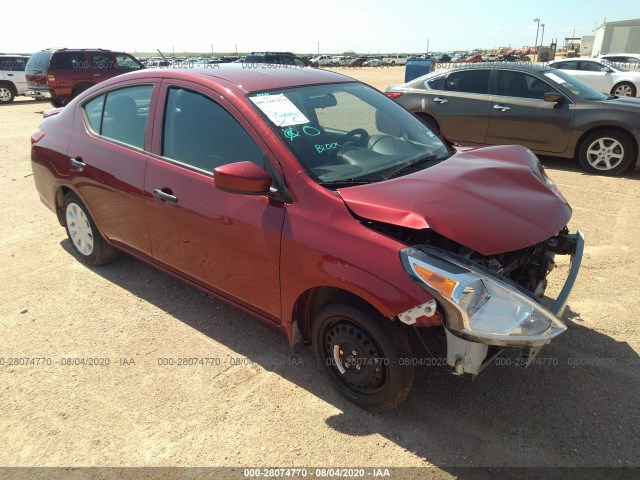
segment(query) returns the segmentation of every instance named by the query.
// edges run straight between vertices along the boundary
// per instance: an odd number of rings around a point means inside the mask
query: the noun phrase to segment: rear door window
[[[490,70],[485,69],[483,70],[470,70],[453,72],[448,75],[445,82],[445,90],[458,92],[482,94],[489,94],[489,88]]]
[[[85,61],[84,52],[56,52],[53,56],[51,63],[51,68],[58,70],[77,70],[88,69],[89,65]]]

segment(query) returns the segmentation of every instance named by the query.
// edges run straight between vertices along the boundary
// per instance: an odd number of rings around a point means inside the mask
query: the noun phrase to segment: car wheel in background
[[[62,99],[54,99],[50,101],[52,102],[51,103],[54,107],[59,108],[64,107],[67,103],[67,101]]]
[[[107,243],[99,232],[96,226],[84,205],[76,195],[72,193],[68,193],[64,198],[62,209],[66,231],[78,259],[83,263],[96,266],[106,263],[114,259],[119,253]]]
[[[628,82],[623,82],[614,86],[610,93],[620,96],[628,96],[635,97],[637,92],[636,87],[632,83]]]
[[[8,86],[6,85],[0,85],[0,103],[9,103],[13,101],[15,97],[13,90]]]
[[[578,154],[578,158],[583,168],[592,173],[612,176],[621,174],[630,167],[635,159],[635,148],[630,138],[626,135],[614,130],[600,130],[589,135],[581,142]]]
[[[408,396],[413,383],[414,371],[410,361],[412,357],[406,333],[398,324],[382,317],[376,312],[368,308],[360,308],[350,304],[334,303],[323,307],[314,320],[312,339],[314,352],[321,369],[327,374],[333,385],[341,394],[360,407],[373,411],[385,411],[395,408]]]

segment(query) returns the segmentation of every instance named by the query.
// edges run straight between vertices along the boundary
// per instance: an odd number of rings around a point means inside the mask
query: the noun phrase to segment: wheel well
[[[68,192],[72,192],[71,188],[65,187],[60,187],[56,193],[56,200],[55,204],[56,208],[56,212],[60,225],[64,227],[64,218],[62,210],[62,205],[65,197]]]
[[[17,90],[15,86],[12,82],[8,81],[0,81],[0,85],[8,87],[12,92],[14,96],[17,96]]]
[[[611,130],[615,131],[627,137],[631,142],[635,149],[636,156],[638,152],[638,143],[633,135],[628,131],[623,128],[615,126],[599,126],[590,129],[583,133],[576,143],[574,150],[574,158],[577,158],[579,151],[581,147],[582,143],[586,137],[598,131]]]
[[[429,114],[422,112],[415,112],[414,115],[437,129],[438,133],[441,130],[438,122],[434,117]]]
[[[93,86],[95,84],[89,83],[81,83],[74,85],[72,88],[72,96],[74,96],[79,92],[81,92]]]
[[[311,333],[312,320],[317,312],[326,305],[331,303],[342,302],[357,305],[366,310],[378,311],[373,306],[358,296],[348,291],[333,287],[316,287],[305,292],[298,298],[294,306],[293,313],[293,321],[297,323],[304,339],[308,340]]]

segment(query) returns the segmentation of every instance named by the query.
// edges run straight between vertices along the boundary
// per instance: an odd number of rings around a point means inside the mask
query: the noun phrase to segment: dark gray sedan
[[[637,162],[640,142],[640,99],[602,94],[560,70],[547,67],[484,63],[437,71],[404,84],[388,87],[385,93],[424,121],[449,140],[468,145],[520,144],[539,154],[571,158],[577,158],[586,171],[606,175],[619,175]]]

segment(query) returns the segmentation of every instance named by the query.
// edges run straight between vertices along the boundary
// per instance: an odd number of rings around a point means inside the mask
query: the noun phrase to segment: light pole
[[[541,46],[542,48],[544,44],[543,40],[544,38],[544,34],[545,24],[541,24],[542,29],[541,42]]]
[[[534,50],[537,50],[537,44],[539,31],[540,25],[540,19],[538,18],[532,19],[534,20],[532,21],[537,22],[536,38],[534,48]]]

